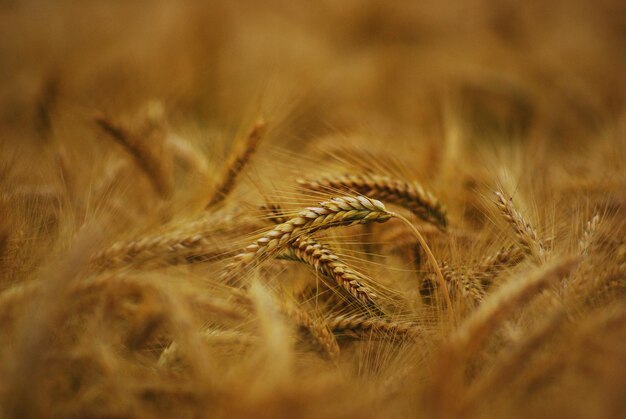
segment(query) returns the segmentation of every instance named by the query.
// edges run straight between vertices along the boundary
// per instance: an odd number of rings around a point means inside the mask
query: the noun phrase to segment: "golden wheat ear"
[[[314,239],[307,236],[303,236],[292,243],[287,250],[285,257],[304,263],[312,267],[326,278],[330,280],[367,308],[373,309],[379,313],[383,313],[376,303],[377,295],[365,285],[363,275],[351,268],[346,264],[326,245],[318,242]]]
[[[339,315],[327,318],[326,322],[329,328],[335,333],[362,339],[373,339],[371,338],[386,339],[392,338],[400,339],[404,338],[413,340],[423,336],[424,332],[422,328],[413,323],[403,323],[392,321],[388,319],[376,319],[359,315]]]
[[[430,192],[425,189],[417,182],[410,182],[385,176],[370,174],[361,174],[359,175],[348,175],[333,177],[325,177],[313,180],[299,180],[298,182],[304,190],[328,193],[335,193],[339,191],[362,194],[384,202],[398,205],[406,208],[418,217],[443,229],[447,228],[448,222],[446,210],[442,203]]]
[[[595,214],[586,224],[583,234],[579,242],[579,249],[581,254],[586,256],[589,252],[589,250],[595,237],[596,231],[600,222],[600,218],[599,214]]]
[[[488,290],[493,283],[495,278],[503,271],[513,267],[520,263],[524,259],[525,253],[517,246],[508,246],[502,248],[492,255],[488,255],[481,259],[476,267],[473,268],[470,274],[473,278],[481,284],[484,290]]]
[[[518,244],[524,252],[532,258],[535,263],[540,264],[545,262],[547,257],[547,253],[542,242],[538,237],[536,231],[529,222],[527,222],[518,210],[514,207],[512,197],[506,197],[502,192],[496,192],[496,205],[499,210],[506,221],[510,224],[514,231],[518,240]]]
[[[392,216],[380,201],[361,196],[354,197],[349,196],[335,198],[321,203],[316,207],[310,207],[300,212],[283,223],[276,226],[250,245],[246,247],[244,251],[236,256],[234,262],[227,269],[225,273],[225,279],[231,283],[234,279],[233,275],[238,269],[243,269],[275,255],[304,235],[308,235],[320,230],[341,226],[388,221]]]
[[[364,276],[350,267],[337,256],[327,244],[321,243],[310,236],[304,236],[295,240],[278,258],[301,262],[314,268],[316,272],[322,275],[326,280],[321,282],[332,288],[332,283],[336,284],[340,289],[346,291],[348,295],[367,308],[371,309],[380,314],[384,313],[376,303],[377,295],[364,284]],[[260,208],[274,224],[280,224],[287,221],[284,210],[278,204],[266,204]]]
[[[131,155],[138,166],[148,177],[157,193],[164,198],[169,198],[173,191],[173,176],[172,169],[164,155],[164,151],[166,135],[162,126],[156,121],[143,121],[142,133],[131,130],[104,114],[99,114],[94,117],[95,122],[109,137],[119,144]]]
[[[263,119],[259,119],[252,127],[246,137],[241,141],[236,144],[227,161],[222,173],[219,177],[210,194],[210,197],[205,209],[210,209],[223,201],[235,187],[237,179],[256,151],[260,142],[267,131],[267,124]]]

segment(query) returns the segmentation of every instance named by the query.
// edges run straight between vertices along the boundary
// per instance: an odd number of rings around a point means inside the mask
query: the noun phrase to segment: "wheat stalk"
[[[437,199],[433,194],[426,190],[418,182],[409,182],[385,176],[369,174],[349,175],[334,177],[325,177],[315,180],[298,180],[301,187],[308,190],[330,193],[334,193],[338,191],[346,191],[366,195],[382,201],[399,205],[405,207],[421,219],[445,229],[448,223],[445,207]]]
[[[532,257],[536,264],[540,264],[546,262],[546,252],[542,243],[533,227],[528,223],[514,206],[511,198],[507,198],[500,192],[495,193],[497,199],[496,204],[503,216],[513,228],[517,236],[519,245],[525,253]]]
[[[224,168],[224,170],[212,191],[206,209],[213,207],[224,200],[234,187],[238,177],[255,152],[266,131],[267,123],[260,118],[253,126],[248,134],[241,143],[237,145],[231,154]]]

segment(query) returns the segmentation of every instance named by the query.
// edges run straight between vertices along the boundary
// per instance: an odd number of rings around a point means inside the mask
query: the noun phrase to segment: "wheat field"
[[[626,6],[617,0],[498,1],[486,0],[409,2],[391,0],[147,1],[3,0],[0,9],[0,418],[626,418]]]

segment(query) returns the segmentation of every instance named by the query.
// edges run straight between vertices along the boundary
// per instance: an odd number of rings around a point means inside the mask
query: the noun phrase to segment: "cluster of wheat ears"
[[[626,132],[620,83],[623,77],[566,59],[579,75],[560,79],[565,68],[539,51],[522,52],[526,25],[546,35],[546,44],[566,55],[569,43],[536,22],[518,21],[495,6],[467,13],[495,20],[491,29],[471,32],[484,42],[484,57],[463,56],[427,23],[449,13],[433,3],[424,15],[404,4],[345,6],[349,13],[328,5],[330,15],[345,19],[345,25],[327,25],[322,15],[301,13],[277,2],[294,23],[269,18],[256,6],[190,4],[188,10],[169,5],[172,18],[149,12],[147,27],[161,27],[176,46],[162,52],[150,33],[135,29],[120,43],[91,57],[82,43],[64,40],[93,60],[83,68],[68,52],[34,89],[28,70],[0,100],[0,237],[0,418],[307,417],[366,418],[391,417],[468,418],[515,417],[617,418],[626,415]],[[339,62],[331,89],[284,102],[276,98],[293,87],[285,70],[280,83],[264,78],[260,105],[246,111],[231,97],[254,76],[225,65],[210,72],[212,59],[278,69],[253,53],[258,45],[267,55],[271,49],[256,38],[261,32],[270,37],[304,80],[311,63]],[[180,100],[157,100],[160,90],[133,78],[138,93],[123,94],[131,73],[145,61],[159,87],[175,79]],[[508,79],[490,73],[487,57],[504,57],[506,50],[524,57]],[[572,27],[586,27],[589,39],[605,39],[596,23],[581,10],[570,12]],[[612,48],[578,40],[605,70]],[[412,71],[420,74],[419,82],[439,87],[411,102]],[[204,81],[227,85],[223,98],[199,90]],[[441,19],[456,40],[465,39],[457,20]],[[158,52],[151,55],[125,41],[137,38]],[[27,38],[12,48],[37,51]],[[177,57],[170,74],[154,63],[170,62]],[[88,16],[99,22],[102,10],[95,5]],[[501,29],[499,21],[517,22],[518,29]],[[108,62],[119,63],[114,77],[105,69]],[[455,68],[439,75],[451,55]],[[86,100],[82,91],[97,94],[97,101]],[[419,38],[434,39],[430,51]],[[76,26],[86,36],[96,32]],[[207,50],[223,53],[204,58]]]

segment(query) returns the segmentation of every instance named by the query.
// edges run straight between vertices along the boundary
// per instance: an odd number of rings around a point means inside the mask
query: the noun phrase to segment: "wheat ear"
[[[335,316],[326,319],[326,323],[331,330],[335,333],[345,333],[357,336],[369,335],[376,334],[390,336],[400,336],[414,338],[423,335],[423,330],[418,326],[412,323],[401,323],[392,321],[385,319],[379,319],[355,315],[350,316]]]
[[[347,226],[372,222],[385,222],[392,217],[383,204],[379,201],[362,196],[353,197],[349,196],[333,198],[329,201],[323,202],[316,207],[307,208],[285,222],[276,226],[235,257],[235,261],[228,267],[225,273],[226,279],[232,281],[232,274],[238,269],[246,267],[265,258],[271,257],[292,243],[301,236],[325,229],[337,226]]]
[[[377,296],[362,283],[363,276],[348,266],[330,249],[328,245],[320,243],[310,236],[303,236],[292,243],[284,258],[298,261],[306,264],[312,267],[318,272],[335,282],[338,286],[344,289],[351,295],[359,301],[366,305],[376,307],[375,300]],[[261,210],[267,213],[271,221],[277,224],[283,223],[287,220],[281,207],[275,204],[268,204],[261,207]]]
[[[143,135],[139,137],[104,115],[99,115],[95,117],[95,121],[100,127],[105,132],[114,140],[126,149],[150,180],[153,186],[160,196],[166,198],[170,196],[173,190],[173,180],[171,171],[167,169],[162,158],[165,136],[158,124],[154,123],[146,125],[147,135],[151,137],[150,145]],[[159,141],[154,141],[157,136]]]
[[[315,180],[298,180],[300,186],[308,190],[330,193],[338,191],[346,191],[366,195],[385,202],[402,206],[408,209],[418,217],[443,229],[447,227],[447,217],[445,208],[433,194],[426,190],[418,182],[409,182],[385,176],[369,174],[347,175],[335,177],[326,177]]]
[[[220,214],[220,218],[212,217],[205,217],[176,224],[159,234],[142,236],[126,241],[115,242],[107,248],[100,251],[91,257],[91,266],[97,270],[102,271],[131,264],[139,264],[155,260],[163,261],[168,264],[180,264],[195,263],[213,260],[218,260],[233,256],[239,251],[223,244],[223,240],[219,240],[220,235],[235,233],[235,229],[251,232],[258,231],[259,223],[255,221],[237,220],[238,214]]]
[[[280,304],[280,311],[284,313],[288,318],[294,321],[298,325],[306,329],[330,358],[334,360],[338,358],[340,351],[337,341],[331,330],[325,320],[315,320],[303,310],[287,304]]]
[[[517,246],[508,246],[498,250],[495,254],[489,255],[481,259],[476,267],[472,270],[471,275],[474,279],[481,283],[483,290],[488,290],[495,278],[500,272],[509,267],[513,267],[519,263],[524,259],[524,252]]]
[[[312,237],[304,236],[293,242],[288,250],[290,256],[294,259],[313,267],[323,275],[335,281],[338,286],[344,289],[351,295],[365,305],[376,306],[376,294],[362,283],[363,276],[348,266],[327,246],[316,241]]]
[[[587,255],[595,234],[600,221],[600,218],[598,214],[595,214],[592,219],[588,221],[582,237],[579,243],[579,247],[581,255]]]
[[[135,263],[143,263],[158,259],[174,265],[178,264],[195,263],[223,259],[233,255],[237,253],[231,249],[221,247],[206,234],[199,233],[188,235],[164,234],[159,236],[145,237],[138,240],[125,242],[116,242],[108,248],[97,253],[91,258],[91,264],[97,271],[103,271]]]
[[[441,262],[441,272],[446,280],[453,288],[457,290],[467,299],[476,305],[481,303],[484,298],[485,294],[483,289],[472,276],[464,272],[460,272],[452,268],[445,262]]]
[[[546,262],[546,252],[542,243],[539,239],[536,232],[533,228],[516,209],[513,204],[512,198],[507,198],[500,192],[495,193],[497,199],[496,204],[503,216],[513,228],[518,239],[518,242],[523,251],[533,258],[536,264],[540,264]]]
[[[237,145],[231,154],[217,183],[212,192],[208,203],[206,209],[213,207],[224,200],[234,187],[238,177],[255,152],[266,131],[267,125],[265,121],[261,119],[254,124],[244,140]]]

